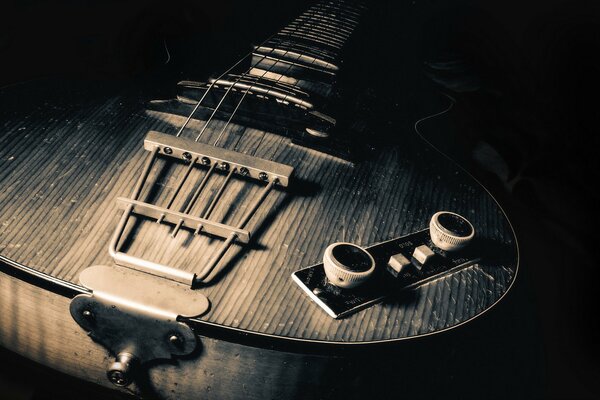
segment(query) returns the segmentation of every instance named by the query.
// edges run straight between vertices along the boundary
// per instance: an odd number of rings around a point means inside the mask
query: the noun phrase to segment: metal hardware
[[[145,149],[151,151],[155,147],[163,148],[167,147],[172,149],[172,153],[167,155],[177,158],[182,158],[184,152],[188,152],[195,158],[201,159],[205,157],[209,159],[211,163],[225,163],[229,164],[230,168],[240,170],[241,166],[247,168],[249,172],[247,177],[255,179],[259,179],[260,172],[266,172],[271,176],[278,179],[280,185],[286,188],[289,184],[289,180],[293,172],[293,167],[286,165],[262,159],[245,154],[222,148],[154,131],[150,131],[145,138],[144,145]]]
[[[243,228],[261,205],[268,194],[275,185],[286,186],[293,171],[292,167],[229,150],[211,146],[186,139],[151,131],[146,137],[144,145],[150,154],[130,198],[118,198],[117,202],[124,211],[116,228],[109,245],[109,252],[116,264],[192,286],[205,280],[233,243],[249,243],[251,233]],[[219,247],[198,275],[169,266],[127,254],[119,250],[119,245],[131,214],[135,214],[155,219],[157,223],[168,223],[174,225],[171,235],[174,238],[182,227],[193,230],[196,236],[202,232],[220,237],[225,239],[223,245]],[[268,183],[237,225],[233,226],[209,220],[212,213],[234,175]],[[167,203],[164,207],[138,200],[158,154],[162,152],[170,157],[189,159],[190,163]],[[169,209],[198,161],[205,167],[210,166],[182,212]],[[196,217],[190,213],[201,192],[217,168],[228,174],[201,217]]]
[[[257,46],[254,53],[261,57],[267,57],[273,59],[282,60],[286,62],[294,63],[302,66],[306,68],[312,68],[319,67],[325,70],[330,71],[337,72],[340,68],[332,63],[300,53],[266,46]]]
[[[157,220],[164,213],[163,221],[168,223],[177,224],[181,219],[187,227],[193,227],[202,226],[203,231],[210,234],[225,238],[234,233],[236,234],[239,242],[248,243],[250,239],[250,232],[246,230],[240,229],[206,219],[178,212],[154,205],[126,198],[118,197],[117,203],[121,209],[127,209],[129,205],[133,205],[133,209],[132,213],[144,215]]]
[[[272,88],[266,88],[254,83],[251,84],[242,82],[233,82],[228,80],[222,79],[217,80],[211,79],[209,83],[225,87],[232,87],[242,91],[245,90],[251,90],[255,93],[273,97],[282,101],[286,101],[292,103],[305,109],[312,109],[313,105],[312,103],[279,91]]]
[[[107,368],[107,377],[116,386],[128,386],[135,378],[136,370],[145,363],[155,360],[167,360],[175,356],[187,355],[193,352],[199,343],[191,327],[179,321],[182,317],[189,318],[196,317],[206,312],[209,307],[209,300],[200,293],[175,282],[155,278],[150,275],[123,268],[97,265],[86,269],[80,275],[80,283],[93,292],[89,294],[80,294],[73,299],[70,305],[70,312],[75,321],[87,332],[91,338],[108,349],[115,359]]]

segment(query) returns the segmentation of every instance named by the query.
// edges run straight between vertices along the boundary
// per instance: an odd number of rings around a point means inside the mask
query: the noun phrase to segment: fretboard
[[[312,91],[316,94],[327,97],[331,89],[331,85],[338,70],[344,47],[358,24],[365,8],[362,2],[349,0],[322,0],[312,6],[260,46],[256,47],[252,61],[254,66],[253,75],[261,76],[290,84],[294,86]]]
[[[182,115],[189,119],[193,117],[207,121],[202,129],[203,133],[213,120],[223,120],[257,128],[287,136],[295,143],[344,158],[350,158],[352,140],[346,135],[338,135],[333,132],[338,122],[336,116],[329,108],[345,46],[358,25],[365,8],[362,2],[353,0],[320,0],[278,32],[253,49],[251,53],[218,77],[205,82],[183,81],[179,83],[178,97],[181,102],[178,108],[170,111]],[[160,109],[164,103],[155,103]]]

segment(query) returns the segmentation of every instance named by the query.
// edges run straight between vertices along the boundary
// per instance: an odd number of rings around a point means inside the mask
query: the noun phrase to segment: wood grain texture
[[[289,190],[273,192],[248,227],[255,235],[249,247],[233,246],[207,286],[199,288],[212,302],[212,310],[201,318],[223,326],[284,337],[349,343],[390,340],[429,333],[458,325],[490,307],[508,290],[518,268],[516,243],[506,217],[488,193],[461,170],[418,139],[408,125],[393,133],[402,137],[401,144],[381,148],[374,158],[354,164],[292,144],[276,134],[235,126],[218,145],[239,151],[291,165],[296,169],[296,181]],[[145,110],[143,100],[133,92],[117,92],[108,97],[85,98],[82,92],[62,102],[36,101],[36,107],[3,107],[0,155],[0,224],[0,252],[4,256],[64,280],[75,282],[81,270],[91,265],[111,263],[106,248],[119,218],[115,198],[129,195],[147,155],[141,144],[148,129],[174,133],[184,120],[174,115]],[[409,299],[391,300],[342,320],[332,320],[295,285],[289,275],[297,269],[319,262],[326,245],[335,241],[350,241],[365,246],[425,228],[432,213],[442,209],[461,213],[473,223],[480,238],[506,247],[509,261],[503,265],[480,264],[417,288]],[[127,252],[196,272],[221,242],[204,236],[194,238],[188,230],[172,239],[168,236],[171,227],[140,219],[129,224],[124,248]],[[237,181],[230,185],[212,219],[235,224],[260,186]],[[142,193],[142,198],[163,205],[184,170],[184,164],[158,162],[149,179],[155,184]],[[204,192],[194,212],[200,213],[215,193],[224,176],[218,176]],[[221,127],[217,123],[203,135],[201,142],[213,143]],[[198,168],[182,192],[189,195],[204,171]],[[21,96],[41,95],[40,87],[20,88]],[[194,120],[185,135],[195,137],[203,123]],[[4,92],[3,99],[14,98],[20,94]],[[180,207],[186,196],[181,194],[175,208]]]
[[[343,380],[331,380],[330,385],[320,380],[342,370],[350,362],[340,358],[289,353],[245,346],[204,337],[200,337],[201,344],[193,354],[184,358],[150,365],[145,376],[139,377],[138,382],[121,391],[147,398],[176,399],[240,399],[327,398],[345,390]],[[61,317],[69,312],[69,299],[0,273],[0,332],[0,345],[19,353],[34,361],[72,376],[114,389],[105,376],[105,370],[112,358],[102,346],[93,342],[73,319]],[[44,304],[44,311],[40,312],[40,304]]]

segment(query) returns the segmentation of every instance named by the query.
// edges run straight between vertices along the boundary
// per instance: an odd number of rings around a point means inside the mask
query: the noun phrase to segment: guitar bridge
[[[124,211],[109,245],[109,252],[116,264],[194,286],[207,278],[234,242],[249,243],[252,234],[244,228],[275,186],[288,187],[294,169],[290,166],[233,151],[150,130],[144,141],[144,148],[149,151],[149,155],[130,198],[118,198],[117,203]],[[170,236],[175,237],[181,228],[193,230],[195,235],[203,233],[222,238],[224,242],[215,252],[208,262],[198,274],[130,255],[118,249],[129,219],[133,215],[142,216],[175,226]],[[139,198],[158,154],[171,158],[182,160],[188,163],[187,169],[165,206],[143,202]],[[233,226],[209,219],[213,210],[225,191],[228,184],[232,178],[244,179],[249,184],[266,184],[237,224]],[[219,189],[201,216],[192,215],[191,211],[198,199],[201,192],[217,169],[227,174]],[[206,168],[206,172],[182,211],[173,210],[171,207],[191,172],[196,167]]]

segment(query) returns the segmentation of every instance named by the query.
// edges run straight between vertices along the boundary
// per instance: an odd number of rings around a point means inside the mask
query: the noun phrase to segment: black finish
[[[473,233],[473,230],[470,224],[462,217],[455,214],[447,213],[443,213],[438,216],[438,221],[441,228],[451,234],[460,237],[467,237]]]
[[[598,398],[598,343],[595,328],[597,271],[598,250],[592,228],[597,221],[589,216],[598,196],[592,192],[598,177],[596,102],[589,100],[600,88],[597,57],[600,52],[598,2],[583,1],[536,0],[527,2],[493,1],[441,1],[382,1],[380,30],[399,41],[407,38],[396,33],[409,2],[422,16],[414,19],[419,28],[414,40],[425,60],[462,55],[458,68],[444,71],[444,86],[459,100],[451,117],[435,135],[428,136],[487,184],[510,214],[520,238],[523,272],[509,296],[490,314],[442,336],[406,343],[393,354],[407,363],[390,370],[375,361],[352,370],[358,376],[366,370],[389,377],[389,387],[373,388],[372,394],[391,397],[401,391],[404,397],[493,398]],[[13,2],[3,7],[0,44],[3,56],[0,79],[2,85],[40,76],[64,74],[110,80],[135,75],[164,63],[162,46],[139,46],[124,35],[111,47],[97,46],[117,31],[111,16],[122,15],[125,20],[147,21],[158,14],[184,29],[212,28],[196,52],[207,64],[194,72],[214,71],[208,64],[223,65],[219,58],[237,51],[246,51],[246,41],[226,41],[242,32],[257,39],[279,28],[278,23],[305,7],[301,2],[274,2],[278,7],[270,7],[267,1],[251,19],[247,17],[256,4],[247,1],[221,2],[215,17],[198,24],[197,11],[209,2],[89,2],[55,1],[50,3],[35,1]],[[25,385],[38,381],[45,395],[35,395],[35,399],[64,398],[55,391],[57,386],[72,388],[73,382],[39,378],[42,374],[4,353],[0,355],[2,362],[1,375],[15,381],[25,378]],[[525,178],[511,190],[493,170],[493,160],[473,161],[475,143],[482,137],[491,142],[509,162],[513,174],[522,163],[527,165]],[[147,32],[138,31],[138,39],[161,38],[157,33],[159,24],[147,23]],[[159,49],[157,62],[145,64],[139,61],[147,49]],[[398,71],[387,59],[388,70],[382,77],[393,80]],[[377,61],[382,53],[372,47],[365,47],[365,54]],[[102,49],[133,48],[137,51],[118,51],[117,59]],[[463,84],[479,82],[481,88],[465,93]],[[179,62],[172,41],[168,41],[174,62]],[[502,338],[497,333],[497,326],[509,327]],[[69,389],[72,398],[82,398],[77,389]],[[131,33],[144,24],[127,24]],[[403,57],[391,46],[393,57]],[[131,18],[146,9],[146,16]],[[436,363],[428,364],[429,356],[436,357]],[[456,127],[455,134],[448,130],[450,124]]]
[[[371,259],[362,249],[357,246],[348,244],[339,244],[332,248],[332,257],[339,262],[344,269],[354,272],[365,272],[371,268]]]
[[[298,284],[319,298],[336,318],[341,318],[361,310],[377,303],[389,296],[399,296],[406,290],[425,283],[445,275],[473,265],[485,255],[483,262],[494,265],[501,265],[503,257],[509,257],[509,249],[505,249],[503,245],[498,243],[484,243],[475,241],[463,250],[456,252],[446,252],[434,246],[430,239],[429,228],[407,236],[382,243],[365,249],[374,257],[376,264],[375,271],[366,283],[356,288],[350,289],[343,289],[329,283],[326,277],[323,264],[319,264],[294,272]],[[402,254],[413,263],[403,270],[395,277],[387,269],[388,260],[395,254]],[[421,245],[425,245],[434,251],[435,255],[424,266],[412,257],[414,249]]]

